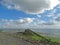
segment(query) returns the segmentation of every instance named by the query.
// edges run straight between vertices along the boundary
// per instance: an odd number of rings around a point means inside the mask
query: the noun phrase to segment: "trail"
[[[15,38],[12,36],[11,36],[7,33],[0,33],[0,45],[34,45],[32,44],[27,42],[21,39]]]

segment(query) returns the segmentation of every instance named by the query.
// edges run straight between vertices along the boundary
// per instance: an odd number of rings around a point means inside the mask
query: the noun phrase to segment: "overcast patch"
[[[49,9],[53,9],[58,3],[59,5],[59,1],[57,0],[52,0],[54,1],[50,0],[3,0],[3,4],[9,5],[6,7],[10,8],[14,8],[19,10],[23,10],[21,11],[32,14],[37,14],[42,13],[44,10]],[[11,5],[15,5],[16,6],[11,6]]]

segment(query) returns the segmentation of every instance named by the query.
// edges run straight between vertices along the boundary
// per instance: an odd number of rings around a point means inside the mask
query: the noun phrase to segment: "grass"
[[[31,39],[36,40],[41,40],[42,38],[36,35],[32,35],[31,38]]]
[[[60,43],[60,38],[51,37],[43,36],[47,39],[49,39],[53,42],[57,42]],[[34,34],[31,36],[30,35],[31,39],[35,40],[39,40],[44,39]]]
[[[1,33],[3,31],[1,30],[0,30]]]
[[[28,32],[24,32],[16,34],[17,35],[13,34],[16,36],[13,37],[19,37],[20,38],[21,37],[25,39],[29,39],[32,40],[30,39],[35,40],[44,40],[42,39],[46,40],[50,40],[49,39],[53,42],[59,42],[60,44],[60,39],[51,37],[43,36],[39,35],[32,31],[26,31]]]
[[[45,36],[40,36],[42,35],[39,36],[33,32],[27,32],[26,35],[23,31],[23,33],[20,33],[16,35],[14,33],[15,37],[21,37],[27,39],[28,39],[32,40],[30,39],[35,40],[39,40],[48,39],[49,40],[50,38],[51,42],[56,42],[60,43],[60,38],[49,37]]]
[[[42,43],[45,44],[45,43],[51,43],[51,44],[54,44],[54,42],[57,42],[60,43],[60,38],[54,38],[54,37],[42,36],[42,35],[40,35],[32,31],[18,32],[17,33],[12,33],[12,34],[10,34],[8,33],[8,36],[11,36],[18,39],[22,39],[28,42],[34,42],[35,41],[36,42],[36,41],[38,42],[41,41]],[[15,42],[11,42],[11,45],[18,45],[18,43],[15,43]],[[4,37],[2,36],[2,37],[0,37],[0,40],[2,40],[5,37],[5,34]],[[2,33],[2,30],[0,30],[1,33]],[[0,45],[2,45],[1,43]],[[50,45],[50,44],[47,44]],[[7,35],[6,35],[7,36]],[[3,38],[2,37],[3,37]]]
[[[60,43],[60,38],[51,37],[43,36],[46,37],[48,40],[49,38],[52,42],[56,42]]]
[[[49,36],[43,36],[48,39],[49,39],[53,42],[57,42],[60,43],[60,38],[56,38],[51,36],[47,37]],[[38,34],[42,34],[44,33],[40,33]]]
[[[56,42],[60,43],[60,38],[48,37],[50,38],[52,42]]]

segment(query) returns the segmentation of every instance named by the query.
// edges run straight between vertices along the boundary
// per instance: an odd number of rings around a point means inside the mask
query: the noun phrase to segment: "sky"
[[[60,0],[0,0],[0,28],[18,28],[16,29],[26,28],[39,29],[60,29]]]

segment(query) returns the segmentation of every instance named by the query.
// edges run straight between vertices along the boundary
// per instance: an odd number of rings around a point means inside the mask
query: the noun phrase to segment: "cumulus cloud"
[[[47,9],[53,9],[58,3],[59,5],[59,1],[57,0],[52,0],[54,1],[50,0],[3,0],[2,2],[5,6],[6,4],[8,8],[16,8],[14,9],[22,10],[24,12],[34,14],[38,14],[42,12]],[[13,6],[12,7],[12,5],[13,5]]]

